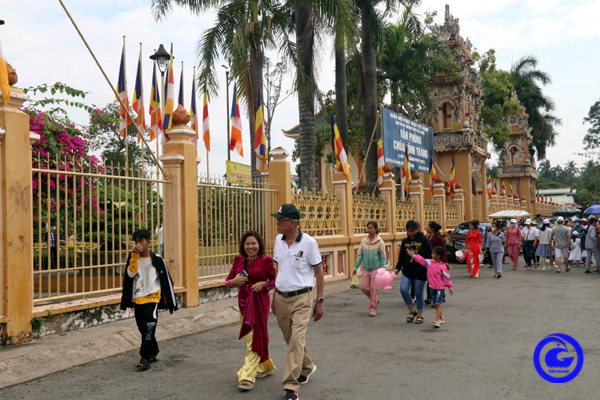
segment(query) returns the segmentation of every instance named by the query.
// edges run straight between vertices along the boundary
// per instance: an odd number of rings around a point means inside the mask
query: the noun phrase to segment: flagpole
[[[142,171],[146,172],[145,171],[144,148],[144,147],[145,146],[141,145],[141,149],[142,167]],[[139,62],[141,63],[142,51],[142,42],[140,42],[140,51]],[[142,73],[141,64],[140,65],[140,82],[143,82],[143,78]],[[143,93],[140,93],[140,95],[143,100]],[[142,112],[142,120],[144,120],[144,115]],[[144,125],[143,123],[142,128],[143,130],[145,123]],[[140,117],[138,114],[138,121]]]
[[[129,175],[129,167],[128,160],[129,162],[128,139],[128,126],[127,121],[128,113],[129,109],[126,109],[125,122],[125,146],[126,150],[125,167],[125,192],[126,200],[129,193],[129,180],[127,179]],[[125,232],[125,237],[129,238],[129,230],[128,219],[129,215],[128,212],[129,206],[128,201],[125,201],[125,217],[126,221]],[[124,80],[126,83],[126,64],[125,35],[123,35],[123,66]],[[125,90],[127,90],[126,87],[127,85],[125,83]]]

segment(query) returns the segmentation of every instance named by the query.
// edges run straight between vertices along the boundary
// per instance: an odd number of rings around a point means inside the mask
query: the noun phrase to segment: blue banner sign
[[[434,157],[433,132],[432,127],[425,125],[383,107],[383,138],[384,156],[385,162],[396,167],[403,167],[405,150],[405,146],[408,146],[410,165],[410,169],[425,173],[429,173],[429,165],[430,155]]]

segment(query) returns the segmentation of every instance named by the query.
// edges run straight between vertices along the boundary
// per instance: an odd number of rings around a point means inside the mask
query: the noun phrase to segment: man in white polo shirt
[[[312,374],[316,371],[316,367],[307,354],[305,346],[306,332],[310,318],[313,299],[312,289],[316,278],[317,290],[317,300],[313,311],[314,321],[320,320],[323,315],[324,276],[322,266],[322,261],[317,242],[311,236],[299,230],[300,211],[292,204],[283,204],[277,213],[270,214],[277,219],[277,229],[279,234],[275,240],[274,253],[273,259],[277,266],[276,289],[273,295],[272,310],[277,318],[279,326],[288,345],[288,354],[282,382],[282,387],[286,393],[285,400],[299,400],[298,391],[299,385],[307,382]]]

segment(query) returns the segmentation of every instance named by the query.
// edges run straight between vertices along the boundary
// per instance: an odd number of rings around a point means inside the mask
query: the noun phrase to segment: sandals
[[[434,327],[432,328],[440,328],[440,323],[438,321],[434,321],[436,322],[433,322],[432,326]]]
[[[416,319],[415,324],[422,324],[424,320],[425,319],[421,316],[422,317],[417,316]]]
[[[160,361],[159,357],[157,356],[155,356],[148,360],[150,363],[154,363]]]
[[[147,370],[150,368],[150,364],[149,361],[143,358],[142,357],[136,366],[138,370]]]
[[[417,316],[417,312],[410,312],[409,315],[406,320],[407,323],[410,323],[414,321],[416,316]]]
[[[261,373],[262,372],[257,372],[256,377],[256,378],[261,379],[266,377],[274,373],[274,371],[273,369],[269,369]]]
[[[253,389],[254,387],[254,383],[249,381],[243,380],[239,382],[238,387],[240,390],[249,391]]]

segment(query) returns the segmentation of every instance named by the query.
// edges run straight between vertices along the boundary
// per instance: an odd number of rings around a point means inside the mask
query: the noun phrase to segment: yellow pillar
[[[340,234],[350,239],[354,234],[354,228],[352,208],[353,206],[351,176],[337,170],[333,175],[333,186],[336,196],[340,200],[341,232],[336,232],[336,234]],[[352,245],[348,239],[348,245],[346,246],[347,262],[346,269],[348,279],[352,276],[352,267],[355,261],[355,257]]]
[[[458,223],[459,224],[465,221],[464,192],[460,183],[457,183],[453,197],[453,201],[457,209]]]
[[[498,212],[498,202],[499,200],[496,191],[492,191],[492,195],[490,199],[490,214],[494,214],[494,213]]]
[[[0,260],[1,296],[0,312],[6,317],[2,331],[2,342],[7,345],[31,340],[31,323],[33,304],[33,242],[32,168],[31,143],[40,137],[29,132],[29,116],[18,108],[29,98],[21,91],[11,87],[11,96],[9,104],[5,104],[0,96],[0,173],[1,177],[0,190]]]
[[[424,221],[424,198],[422,182],[420,179],[420,174],[416,171],[412,173],[412,180],[409,185],[409,197],[415,208],[415,214],[414,219],[418,221],[422,228],[423,227]]]
[[[446,210],[446,202],[445,189],[444,184],[440,176],[434,185],[433,197],[433,201],[438,205],[439,215],[440,217],[438,222],[442,227],[441,232],[446,232],[447,221]]]
[[[383,182],[380,188],[381,196],[386,204],[386,211],[387,219],[386,217],[387,224],[385,232],[389,232],[391,234],[395,234],[398,230],[397,210],[396,195],[396,188],[394,179],[393,174],[389,173],[385,173],[383,178]]]
[[[289,154],[283,147],[277,147],[271,151],[270,155],[272,158],[269,164],[269,181],[271,185],[276,185],[277,189],[276,203],[273,210],[269,214],[277,211],[282,204],[288,204],[292,203],[291,167],[289,161],[286,160]]]
[[[163,147],[163,154],[160,159],[169,182],[165,187],[164,194],[165,209],[164,220],[164,247],[165,257],[175,286],[184,287],[183,307],[193,307],[199,305],[198,232],[198,197],[197,150],[196,145],[189,140],[195,136],[195,132],[185,125],[177,125],[167,132],[170,139]]]

